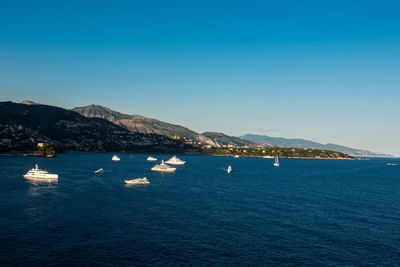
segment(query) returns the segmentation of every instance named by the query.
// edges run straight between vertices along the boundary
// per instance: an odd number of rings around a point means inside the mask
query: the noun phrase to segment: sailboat
[[[274,164],[273,165],[277,167],[279,167],[280,166],[279,162],[278,155],[276,155]]]

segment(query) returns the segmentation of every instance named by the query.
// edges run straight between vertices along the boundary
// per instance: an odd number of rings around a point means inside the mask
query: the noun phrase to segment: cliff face
[[[195,143],[205,145],[209,145],[214,147],[218,147],[226,145],[238,146],[255,145],[253,142],[242,140],[236,137],[232,137],[221,133],[216,133],[208,132],[201,134],[199,134],[185,127],[160,121],[155,119],[145,117],[138,115],[129,115],[121,113],[99,105],[91,105],[87,106],[71,109],[77,112],[84,116],[91,118],[102,118],[114,123],[132,132],[151,134],[156,134],[168,136],[177,136],[189,139]]]
[[[18,104],[10,102],[0,102],[0,138],[2,141],[0,145],[0,151],[31,150],[36,146],[37,142],[45,142],[49,143],[55,147],[57,151],[120,151],[143,152],[157,152],[194,153],[199,149],[191,145],[185,144],[181,141],[172,139],[162,135],[137,133],[132,132],[107,120],[99,118],[88,118],[81,115],[76,112],[52,106],[42,105],[36,105]]]
[[[83,107],[78,107],[71,110],[77,112],[86,117],[93,118],[101,118],[110,121],[127,129],[130,131],[135,132],[149,134],[156,134],[170,136],[179,136],[186,137],[191,139],[195,139],[198,134],[195,132],[185,127],[168,123],[157,120],[156,119],[148,118],[138,115],[129,115],[121,113],[99,105],[91,105]]]

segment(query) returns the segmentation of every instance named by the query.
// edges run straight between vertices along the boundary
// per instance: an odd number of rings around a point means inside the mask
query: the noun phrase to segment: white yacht
[[[239,155],[235,155],[234,158],[239,158]]]
[[[158,159],[156,158],[155,158],[151,156],[150,155],[147,159],[147,161],[155,161]]]
[[[278,156],[276,155],[274,164],[273,165],[277,167],[279,167],[280,166]]]
[[[39,169],[37,164],[35,164],[35,168],[30,169],[23,177],[30,179],[43,180],[53,180],[58,179],[58,174],[51,174],[44,170]]]
[[[104,172],[104,169],[102,168],[99,169],[94,172],[96,174]]]
[[[174,172],[177,169],[172,167],[171,167],[168,165],[163,162],[165,161],[162,161],[162,163],[158,165],[156,165],[152,168],[151,169],[152,171],[156,171],[170,173]]]
[[[117,155],[113,155],[112,160],[113,161],[120,161],[120,159]]]
[[[146,185],[150,184],[150,183],[146,177],[142,177],[144,178],[138,178],[130,180],[125,180],[125,183],[131,185]]]
[[[275,158],[272,156],[263,156],[263,158]]]
[[[174,165],[184,165],[185,163],[186,162],[181,160],[175,156],[174,156],[167,161],[166,162],[166,163]]]
[[[231,165],[229,165],[227,171],[228,174],[232,172],[232,168]]]

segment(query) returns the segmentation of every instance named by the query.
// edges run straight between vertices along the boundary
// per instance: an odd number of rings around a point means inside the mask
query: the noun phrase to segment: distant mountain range
[[[24,151],[35,150],[38,142],[47,142],[54,146],[57,152],[68,151],[110,151],[117,152],[117,151],[165,153],[200,153],[201,149],[190,144],[186,144],[182,141],[172,139],[164,135],[136,133],[130,131],[106,120],[98,118],[88,118],[83,116],[76,112],[53,106],[42,105],[28,101],[24,101],[24,105],[11,102],[0,102],[0,152],[17,151]]]
[[[382,157],[391,155],[380,154],[360,149],[356,149],[334,144],[324,144],[302,139],[292,139],[249,134],[237,137],[227,135],[222,133],[214,132],[205,132],[201,134],[182,126],[168,123],[138,115],[129,115],[121,113],[100,105],[91,105],[74,108],[73,110],[84,116],[89,117],[102,118],[121,126],[133,132],[144,133],[152,133],[169,136],[180,136],[194,141],[195,143],[214,147],[231,146],[247,146],[251,147],[264,146],[273,146],[302,148],[313,148],[337,151],[349,154],[358,157]]]
[[[11,102],[0,102],[0,152],[4,147],[2,141],[20,144],[20,148],[28,147],[35,148],[37,140],[49,141],[60,150],[71,151],[131,151],[186,152],[198,153],[200,150],[199,145],[211,147],[275,147],[312,148],[342,152],[357,157],[376,157],[391,156],[334,144],[324,144],[302,139],[292,139],[250,134],[236,137],[216,132],[210,132],[198,133],[185,127],[137,115],[130,115],[121,113],[100,105],[91,105],[68,110],[52,106],[43,105],[27,100],[19,104]]]
[[[357,157],[389,157],[392,155],[380,154],[369,151],[360,149],[356,149],[344,146],[333,144],[323,144],[303,139],[294,139],[275,137],[273,137],[262,135],[246,134],[244,135],[239,137],[239,138],[250,141],[263,146],[277,146],[284,147],[303,148],[307,148],[322,149],[336,151],[341,152]]]

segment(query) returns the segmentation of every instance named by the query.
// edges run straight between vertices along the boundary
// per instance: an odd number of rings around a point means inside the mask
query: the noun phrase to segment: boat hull
[[[23,175],[24,178],[38,180],[57,180],[58,178],[58,174],[49,174],[51,175],[43,176],[37,176],[27,175]]]
[[[151,168],[152,171],[154,171],[166,173],[171,173],[175,172],[176,168],[166,169],[165,170],[163,169]]]

